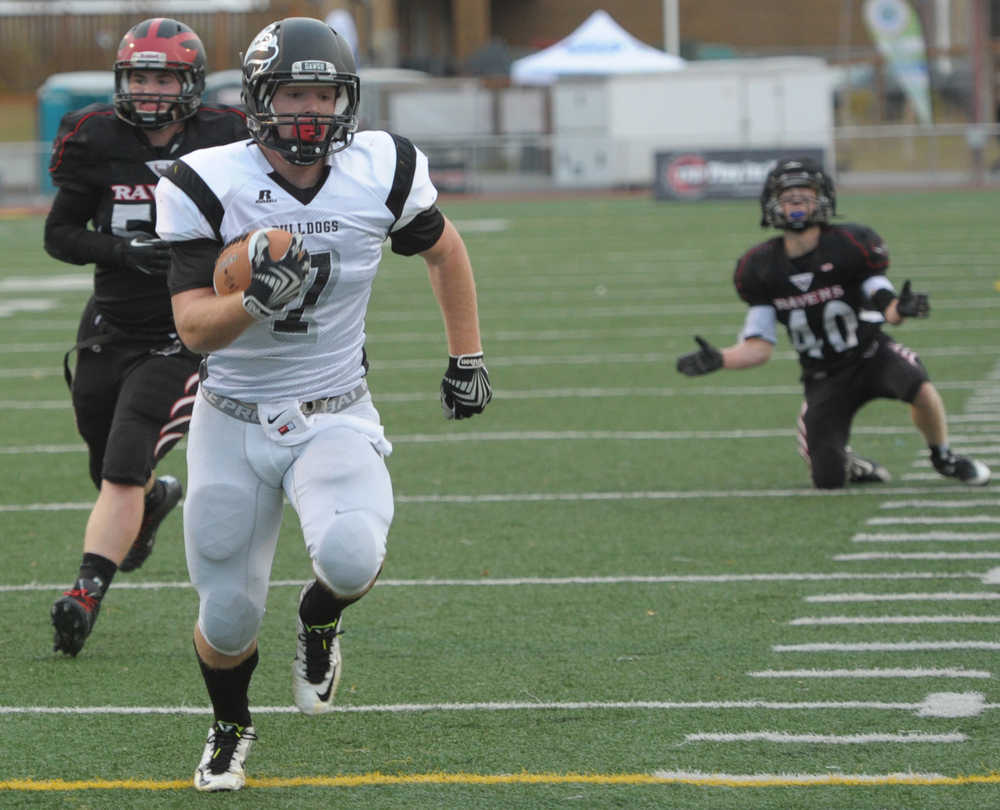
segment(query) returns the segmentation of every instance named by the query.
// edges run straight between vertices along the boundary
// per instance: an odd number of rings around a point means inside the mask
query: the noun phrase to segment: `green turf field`
[[[131,808],[135,807],[594,808],[984,808],[996,806],[1000,780],[998,487],[973,491],[933,476],[904,405],[872,404],[857,419],[853,447],[890,467],[893,483],[826,496],[813,492],[795,446],[794,424],[801,400],[795,360],[784,337],[770,365],[690,380],[674,372],[674,356],[694,348],[693,333],[726,346],[740,329],[745,309],[731,288],[736,256],[760,238],[756,203],[659,204],[641,197],[523,201],[445,201],[443,207],[464,233],[477,271],[487,362],[497,395],[485,415],[456,425],[443,421],[435,392],[447,359],[441,324],[422,263],[388,254],[375,288],[369,324],[370,382],[395,451],[389,461],[398,502],[383,579],[346,617],[338,714],[309,719],[292,710],[290,679],[298,586],[310,574],[293,511],[286,512],[251,696],[259,738],[248,761],[249,786],[237,795],[204,798],[189,786],[211,718],[189,638],[198,603],[187,583],[179,509],[163,524],[154,554],[139,572],[117,576],[92,637],[76,660],[52,655],[48,607],[75,575],[92,494],[60,367],[90,285],[88,271],[50,260],[41,249],[41,219],[0,219],[0,527],[5,559],[0,581],[0,807]],[[1000,467],[1000,330],[996,226],[1000,192],[843,196],[840,210],[882,232],[893,256],[892,278],[931,293],[932,318],[896,330],[897,337],[922,355],[949,408],[954,445]],[[185,479],[183,445],[160,468]]]

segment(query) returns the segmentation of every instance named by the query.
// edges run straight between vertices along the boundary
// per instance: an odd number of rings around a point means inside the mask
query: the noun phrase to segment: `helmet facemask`
[[[249,95],[244,100],[251,113],[248,117],[248,127],[254,139],[263,145],[278,152],[289,162],[296,165],[311,165],[331,154],[346,148],[351,142],[357,127],[357,115],[359,84],[357,76],[347,74],[331,73],[327,75],[317,75],[314,81],[304,81],[302,75],[284,74],[272,74],[256,82],[247,82],[248,91],[253,94],[253,104]],[[306,113],[289,114],[275,112],[273,106],[274,96],[282,85],[305,85],[330,87],[336,95],[334,113],[329,115]],[[291,136],[282,137],[280,128],[291,127]]]
[[[778,163],[767,176],[760,200],[762,215],[761,226],[793,231],[803,231],[812,226],[828,224],[836,212],[836,197],[832,181],[814,161],[783,160]],[[811,212],[806,217],[790,220],[786,217],[780,199],[782,193],[793,188],[810,188],[816,193],[816,200]]]

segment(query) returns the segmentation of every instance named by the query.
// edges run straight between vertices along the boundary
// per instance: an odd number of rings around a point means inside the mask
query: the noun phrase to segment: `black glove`
[[[913,293],[911,290],[911,282],[906,280],[898,297],[897,302],[897,313],[904,317],[919,318],[928,317],[930,312],[929,299],[928,295],[923,293]]]
[[[295,234],[282,258],[275,260],[271,258],[266,237],[260,239],[252,259],[252,270],[251,283],[243,293],[242,302],[244,309],[257,320],[266,320],[273,317],[297,297],[310,269],[310,258],[303,245],[301,235]]]
[[[723,358],[721,352],[699,336],[693,337],[700,347],[698,351],[679,356],[676,362],[677,371],[689,376],[698,376],[713,372],[723,367]]]
[[[169,243],[154,236],[139,235],[120,239],[115,247],[115,253],[119,264],[129,270],[137,270],[151,276],[166,276],[170,266],[170,254]]]
[[[488,373],[483,361],[483,353],[465,354],[457,356],[450,356],[448,368],[442,380],[440,392],[442,408],[447,419],[463,419],[482,412],[493,397]]]

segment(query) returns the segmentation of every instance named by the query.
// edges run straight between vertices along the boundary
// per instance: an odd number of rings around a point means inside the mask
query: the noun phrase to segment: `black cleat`
[[[876,461],[856,455],[849,447],[847,453],[847,477],[849,482],[862,484],[869,483],[884,483],[891,480],[891,475],[887,469]]]
[[[90,634],[96,621],[103,593],[101,584],[97,581],[88,579],[79,579],[70,590],[65,591],[62,597],[53,604],[50,612],[54,633],[54,652],[60,651],[75,657],[83,647],[86,639]]]
[[[973,486],[983,486],[989,483],[991,478],[991,471],[986,465],[979,461],[965,457],[956,455],[950,451],[942,456],[931,453],[931,459],[934,469],[942,476],[955,478],[965,484]]]
[[[152,489],[145,497],[144,513],[142,523],[136,539],[118,568],[122,572],[130,572],[137,569],[144,563],[151,553],[155,539],[155,534],[161,522],[180,500],[183,494],[183,487],[177,479],[168,475],[157,478]]]

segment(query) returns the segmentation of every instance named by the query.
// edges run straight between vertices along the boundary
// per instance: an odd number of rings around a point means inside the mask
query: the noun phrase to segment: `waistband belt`
[[[362,380],[355,388],[341,395],[301,402],[300,407],[304,415],[319,413],[336,413],[350,406],[369,392],[367,381]],[[211,391],[200,385],[200,392],[207,402],[220,411],[234,418],[250,423],[259,424],[258,410],[255,404],[242,401]]]

